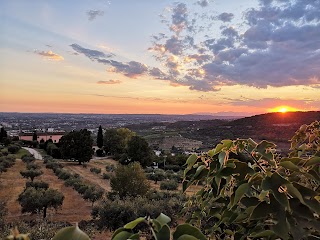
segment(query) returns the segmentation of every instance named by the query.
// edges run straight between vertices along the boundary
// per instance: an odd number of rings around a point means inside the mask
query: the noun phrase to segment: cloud
[[[230,13],[224,12],[217,16],[217,19],[223,22],[232,22],[230,21],[234,18],[234,14],[232,13]]]
[[[45,58],[46,59],[57,61],[61,61],[64,60],[63,56],[59,55],[55,53],[50,50],[51,51],[41,51],[35,50],[34,52],[39,55]]]
[[[198,0],[197,3],[199,5],[202,7],[207,7],[209,5],[209,1],[207,0]]]
[[[92,60],[92,61],[106,58],[110,58],[114,56],[116,56],[112,53],[105,54],[104,52],[96,50],[89,49],[82,47],[79,45],[74,43],[70,45],[74,51],[78,53],[83,54],[87,57]]]
[[[95,17],[102,16],[104,15],[104,11],[98,10],[91,10],[87,11],[88,20],[91,21],[95,19],[97,18]]]
[[[208,11],[200,14],[196,12],[185,3],[175,3],[171,9],[171,16],[165,21],[168,27],[167,33],[155,34],[153,40],[151,49],[155,57],[162,65],[161,72],[169,77],[172,84],[188,86],[191,90],[204,91],[215,91],[224,86],[241,85],[252,86],[258,88],[292,86],[296,85],[319,86],[320,82],[320,1],[293,0],[283,1],[260,0],[258,6],[248,9],[241,13],[231,13],[225,12],[218,14],[213,11]],[[243,15],[244,24],[230,26],[230,22],[236,17]],[[220,28],[220,32],[209,33],[213,24]],[[196,1],[197,5],[203,1]]]
[[[118,80],[109,80],[105,81],[98,81],[97,84],[109,85],[118,84],[122,83],[122,81]]]

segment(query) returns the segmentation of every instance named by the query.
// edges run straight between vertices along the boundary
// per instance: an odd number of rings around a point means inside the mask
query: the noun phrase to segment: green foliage
[[[101,173],[101,168],[92,167],[91,169],[90,167],[90,171],[94,173],[99,174]]]
[[[32,154],[28,153],[29,154],[24,154],[21,158],[21,160],[25,163],[30,163],[35,161],[35,158]]]
[[[8,136],[6,131],[3,126],[2,128],[1,126],[0,131],[0,142],[4,142],[4,141]]]
[[[149,217],[140,217],[128,223],[124,226],[115,231],[112,237],[113,240],[139,239],[141,234],[133,230],[142,223],[148,226],[151,231],[153,239],[158,240],[171,240],[169,239],[178,240],[206,240],[207,238],[202,234],[200,230],[193,226],[189,224],[183,224],[178,226],[171,237],[171,232],[168,224],[170,223],[171,219],[166,215],[161,213],[157,218],[153,219]]]
[[[41,188],[46,190],[47,189],[49,188],[49,184],[45,182],[41,181],[36,181],[32,182],[26,182],[26,188],[32,187],[36,189],[36,190],[41,189]]]
[[[162,181],[166,179],[166,175],[165,171],[164,171],[160,169],[156,169],[151,172],[146,174],[146,175],[149,180],[153,180],[155,183],[156,185],[158,181]]]
[[[36,131],[33,132],[32,141],[37,141],[38,136],[37,135]]]
[[[169,190],[173,191],[178,189],[178,183],[172,180],[166,180],[168,181],[164,181],[160,183],[160,189],[163,190]]]
[[[73,131],[63,136],[59,141],[61,154],[64,159],[73,159],[77,160],[80,164],[84,162],[88,162],[91,158],[93,153],[92,144],[93,146],[93,140],[91,137],[90,132],[85,129],[83,129],[79,131]]]
[[[29,177],[33,183],[34,178],[39,176],[43,174],[44,173],[40,170],[36,169],[29,169],[31,170],[26,170],[20,171],[20,173],[22,176],[23,177],[28,179]]]
[[[104,191],[103,189],[93,186],[90,186],[84,191],[83,196],[83,198],[86,200],[90,201],[92,203],[92,207],[94,203],[95,202],[100,199],[102,198]]]
[[[48,142],[46,146],[46,150],[47,154],[53,157],[53,158],[57,158],[57,159],[61,158],[61,153],[60,149],[56,146],[57,145],[51,142]]]
[[[139,163],[135,162],[128,165],[129,166],[123,165],[118,165],[115,170],[115,174],[111,177],[110,182],[111,187],[113,192],[117,194],[121,198],[128,196],[144,196],[149,191],[150,187],[144,172]]]
[[[56,209],[60,206],[62,205],[64,197],[62,193],[56,190],[50,188],[48,189],[41,188],[37,189],[32,187],[27,187],[29,188],[26,188],[24,192],[23,192],[19,195],[18,200],[22,208],[22,212],[31,212],[29,213],[43,212],[43,218],[46,218],[46,213],[48,208],[52,208]]]
[[[9,145],[8,148],[7,147],[9,153],[14,154],[18,152],[21,147],[19,146],[21,145],[11,144],[13,145]]]
[[[103,146],[103,134],[101,125],[100,125],[98,130],[97,137],[97,146],[100,148],[104,147]]]
[[[126,128],[121,128],[117,129],[107,129],[104,136],[104,145],[105,151],[110,153],[113,155],[118,156],[117,158],[122,154],[126,152],[127,146],[129,141],[135,134],[135,133]]]
[[[28,162],[26,166],[27,170],[31,170],[31,169],[35,170],[40,169],[40,166],[37,164],[33,162],[29,163]]]
[[[0,173],[5,172],[6,172],[8,168],[12,167],[15,163],[15,158],[11,156],[1,156],[0,159]]]
[[[138,162],[144,167],[149,166],[152,162],[153,153],[147,142],[144,138],[137,136],[133,136],[128,143],[127,153],[129,158],[131,162]]]
[[[308,126],[302,126],[292,139],[292,151],[288,157],[281,158],[275,154],[275,144],[265,141],[256,144],[252,139],[228,140],[223,140],[216,148],[201,156],[191,155],[187,161],[187,167],[184,173],[183,189],[185,190],[194,183],[204,182],[204,186],[196,193],[195,197],[186,207],[185,211],[189,210],[189,221],[202,227],[208,235],[219,239],[226,238],[243,239],[252,238],[277,239],[296,239],[319,238],[320,234],[320,226],[319,222],[320,206],[319,185],[320,179],[319,136],[319,123],[316,122]],[[239,153],[245,154],[251,161],[236,159]],[[308,144],[301,143],[308,140]],[[231,159],[230,153],[234,154]]]

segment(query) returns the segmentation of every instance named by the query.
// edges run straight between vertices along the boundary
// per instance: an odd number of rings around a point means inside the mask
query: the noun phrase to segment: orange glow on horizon
[[[293,107],[287,106],[278,106],[280,107],[276,107],[270,110],[270,112],[281,112],[279,113],[294,112],[299,111],[298,109]]]

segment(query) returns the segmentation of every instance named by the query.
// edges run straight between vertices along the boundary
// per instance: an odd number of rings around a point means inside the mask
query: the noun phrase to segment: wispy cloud
[[[63,56],[60,55],[55,53],[54,52],[50,50],[51,51],[42,51],[36,50],[33,52],[45,58],[46,59],[57,61],[61,61],[64,60]]]
[[[87,11],[88,20],[91,21],[95,19],[97,18],[95,17],[102,16],[104,15],[104,11],[98,10],[91,10]]]
[[[119,84],[123,82],[119,80],[107,80],[105,81],[98,81],[97,84],[110,85]]]

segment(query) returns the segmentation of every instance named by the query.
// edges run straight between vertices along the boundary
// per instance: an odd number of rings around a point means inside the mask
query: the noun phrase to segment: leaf
[[[300,168],[292,162],[290,161],[283,161],[282,163],[281,161],[279,165],[287,169],[294,171],[300,171]]]
[[[313,157],[309,159],[305,164],[306,167],[309,166],[317,164],[320,164],[320,157]]]
[[[123,227],[126,229],[131,229],[135,228],[138,224],[144,221],[145,219],[144,217],[140,217],[128,223]]]
[[[90,240],[89,236],[85,233],[76,225],[77,226],[66,227],[59,230],[52,239],[53,240]]]
[[[126,240],[130,238],[130,237],[134,234],[127,231],[122,231],[120,232],[115,235],[115,234],[113,235],[112,240]]]
[[[198,158],[199,157],[195,154],[192,155],[188,158],[186,162],[188,166],[189,167],[194,165]]]
[[[232,207],[238,203],[239,201],[244,195],[248,190],[249,188],[249,184],[247,183],[243,183],[245,184],[240,185],[235,192],[235,197],[233,202]]]
[[[162,226],[166,225],[167,224],[171,221],[171,218],[166,215],[162,213],[160,213],[160,214],[156,219],[161,225]]]
[[[219,143],[214,150],[214,154],[216,154],[220,152],[221,152],[222,148],[224,147],[223,144]]]
[[[226,152],[220,152],[218,156],[219,161],[220,165],[220,167],[221,169],[223,165],[224,165],[226,157]]]
[[[282,209],[276,213],[276,218],[277,222],[276,224],[272,226],[272,230],[280,237],[285,240],[289,239],[289,225],[286,219],[286,213],[284,209]]]
[[[249,237],[255,238],[259,238],[264,237],[274,236],[276,234],[272,231],[270,230],[266,230],[258,233],[252,233]]]
[[[156,236],[158,240],[170,240],[170,227],[169,229],[168,225],[164,225],[160,230],[157,234],[156,232]]]
[[[224,147],[228,149],[232,146],[233,141],[228,139],[224,140],[221,141]]]
[[[197,239],[202,240],[206,240],[205,234],[204,236],[199,229],[191,225],[186,223],[187,224],[182,224],[177,227],[175,232],[173,234],[173,239],[176,240],[180,237],[186,234],[195,237]]]
[[[197,240],[199,239],[195,237],[187,234],[185,234],[181,236],[176,240]]]

